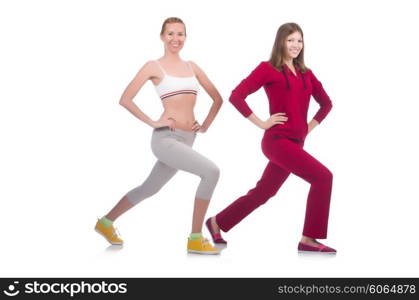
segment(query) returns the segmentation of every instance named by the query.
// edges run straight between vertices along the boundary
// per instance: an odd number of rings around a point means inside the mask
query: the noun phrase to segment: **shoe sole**
[[[335,254],[338,252],[326,252],[316,251],[312,251],[298,250],[298,253],[312,253],[327,254]]]
[[[108,239],[104,234],[95,228],[95,231],[103,237],[104,237],[106,241],[110,243],[112,245],[117,245],[121,246],[123,245],[123,241],[122,243],[116,243],[112,242],[109,240]]]
[[[194,250],[189,250],[188,248],[187,252],[190,253],[196,254],[207,255],[216,255],[221,253],[218,251],[210,252],[204,251],[206,252]]]
[[[227,244],[221,243],[214,243],[214,247],[220,250],[220,252],[225,249],[227,248]]]

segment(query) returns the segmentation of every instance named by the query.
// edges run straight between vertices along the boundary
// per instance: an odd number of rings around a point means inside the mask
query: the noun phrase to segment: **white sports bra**
[[[199,85],[192,68],[188,61],[188,65],[194,75],[189,77],[181,77],[171,76],[166,73],[159,62],[157,60],[155,61],[163,73],[164,77],[158,85],[155,85],[156,92],[162,100],[167,98],[173,96],[181,94],[197,94]]]

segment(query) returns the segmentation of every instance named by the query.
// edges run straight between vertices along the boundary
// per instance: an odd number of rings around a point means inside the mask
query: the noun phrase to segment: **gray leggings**
[[[154,154],[158,160],[154,166],[150,174],[143,184],[135,188],[126,194],[129,201],[134,205],[158,192],[175,174],[179,169],[199,176],[201,180],[196,193],[196,198],[210,200],[216,185],[219,178],[219,169],[214,163],[191,148],[196,136],[195,132],[184,131],[179,129],[172,131],[167,127],[154,129],[152,136],[151,147]]]

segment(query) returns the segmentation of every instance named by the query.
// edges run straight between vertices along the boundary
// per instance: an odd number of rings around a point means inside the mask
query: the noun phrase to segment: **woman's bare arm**
[[[206,132],[215,118],[221,107],[223,102],[222,98],[220,94],[214,85],[207,76],[204,72],[199,66],[192,62],[191,63],[192,67],[200,84],[212,99],[213,103],[206,118],[200,127],[200,132]]]

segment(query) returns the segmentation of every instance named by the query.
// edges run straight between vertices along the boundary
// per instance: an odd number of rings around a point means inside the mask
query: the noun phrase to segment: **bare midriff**
[[[196,95],[192,94],[180,94],[163,99],[162,102],[164,109],[165,110],[158,121],[170,118],[174,119],[174,127],[182,130],[189,131],[193,131],[192,127],[195,121],[194,111],[194,107],[196,102]]]

